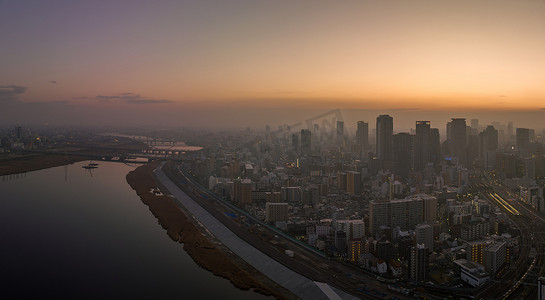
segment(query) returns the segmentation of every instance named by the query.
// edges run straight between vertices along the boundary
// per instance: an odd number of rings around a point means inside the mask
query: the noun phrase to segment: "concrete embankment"
[[[249,264],[275,282],[289,290],[302,299],[356,299],[356,298],[342,291],[323,283],[316,282],[298,273],[259,250],[234,233],[210,213],[201,206],[170,179],[160,167],[155,172],[157,178],[169,192],[219,240],[232,251],[247,262]]]
[[[197,228],[190,218],[185,214],[174,199],[169,196],[151,192],[158,184],[152,173],[159,163],[155,162],[135,169],[127,175],[127,181],[158,220],[159,224],[164,228],[171,239],[184,244],[184,249],[193,259],[197,264],[219,276],[229,279],[235,286],[241,289],[252,289],[260,294],[272,295],[279,299],[291,299],[295,297],[289,292],[271,281],[231,253],[227,253],[217,248],[215,244]]]

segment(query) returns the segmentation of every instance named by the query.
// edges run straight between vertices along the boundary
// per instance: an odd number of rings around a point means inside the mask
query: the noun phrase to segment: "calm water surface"
[[[100,162],[99,168],[89,171],[81,167],[89,162],[82,162],[73,165],[32,172],[17,176],[2,176],[0,183],[0,255],[2,278],[2,295],[14,295],[18,298],[102,298],[179,299],[272,299],[249,291],[238,290],[228,280],[217,277],[196,265],[179,244],[170,240],[155,218],[127,183],[125,177],[128,172],[135,168],[120,163]]]

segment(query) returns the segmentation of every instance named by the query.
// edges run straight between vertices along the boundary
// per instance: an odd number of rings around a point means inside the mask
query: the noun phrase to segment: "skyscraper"
[[[516,131],[516,150],[518,150],[521,155],[527,155],[529,145],[530,137],[530,130],[527,128],[517,128]]]
[[[431,128],[430,131],[430,161],[435,163],[438,164],[442,157],[441,148],[439,129],[437,128]]]
[[[407,178],[412,168],[412,156],[413,152],[414,136],[407,133],[400,133],[393,135],[393,170],[394,174],[398,175],[404,178]]]
[[[512,140],[513,132],[513,122],[509,121],[507,127],[507,137],[508,141]]]
[[[494,165],[495,157],[495,153],[498,147],[498,132],[493,126],[489,125],[486,129],[479,133],[479,141],[478,150],[479,158],[483,167],[488,170]]]
[[[342,121],[337,121],[336,126],[336,134],[337,144],[342,146],[343,144],[344,146],[344,122]]]
[[[299,155],[300,149],[299,136],[296,134],[292,134],[292,151],[297,155]]]
[[[381,161],[383,169],[392,169],[393,147],[393,118],[388,115],[379,115],[376,120],[376,152],[377,158]]]
[[[471,134],[475,135],[478,134],[479,120],[477,119],[471,119]]]
[[[363,121],[359,121],[357,122],[356,141],[357,145],[360,147],[360,151],[362,149],[366,149],[368,146],[368,123]]]
[[[350,194],[355,195],[359,195],[361,192],[361,173],[353,171],[349,171],[345,174],[347,174],[346,191]]]
[[[417,244],[416,247],[411,247],[410,266],[410,278],[416,281],[421,281],[426,280],[427,274],[429,251],[423,244]]]
[[[452,118],[450,129],[450,136],[449,145],[450,151],[452,156],[458,157],[460,163],[466,166],[468,165],[467,156],[467,133],[466,122],[465,118]]]
[[[431,225],[427,224],[420,224],[415,227],[415,239],[417,244],[424,244],[425,248],[426,248],[431,252],[433,252],[433,228]]]
[[[416,121],[416,132],[414,150],[414,167],[415,171],[419,171],[423,169],[430,160],[430,152],[431,144],[430,142],[431,138],[431,130],[429,121]]]
[[[311,131],[307,129],[302,129],[301,132],[301,151],[302,155],[307,155],[305,156],[311,155]]]

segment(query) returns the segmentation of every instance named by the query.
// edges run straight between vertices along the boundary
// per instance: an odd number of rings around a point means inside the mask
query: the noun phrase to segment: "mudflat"
[[[274,296],[278,299],[292,299],[296,298],[292,293],[272,281],[234,254],[221,248],[222,244],[205,235],[193,219],[187,217],[186,213],[180,208],[174,199],[169,196],[158,193],[157,183],[152,172],[161,162],[154,162],[139,167],[126,176],[127,181],[141,199],[143,203],[147,205],[152,213],[173,241],[183,243],[183,248],[199,266],[210,271],[217,276],[223,277],[229,280],[238,288],[245,290],[251,289],[261,294]]]
[[[31,155],[3,157],[0,161],[0,175],[6,175],[22,173],[55,167],[70,164],[81,161],[91,159],[85,156],[80,156],[57,154],[33,154]]]

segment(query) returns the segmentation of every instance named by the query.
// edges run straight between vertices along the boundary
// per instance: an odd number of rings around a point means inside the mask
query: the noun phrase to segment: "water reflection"
[[[89,162],[82,162],[71,165],[11,176],[4,176],[0,186],[0,239],[2,243],[0,250],[3,278],[3,294],[15,295],[19,298],[128,298],[247,299],[266,298],[253,292],[238,290],[228,281],[198,267],[184,251],[181,245],[170,240],[157,221],[126,182],[125,176],[133,167],[122,163],[100,162],[100,166],[92,171],[92,176],[82,166]]]

